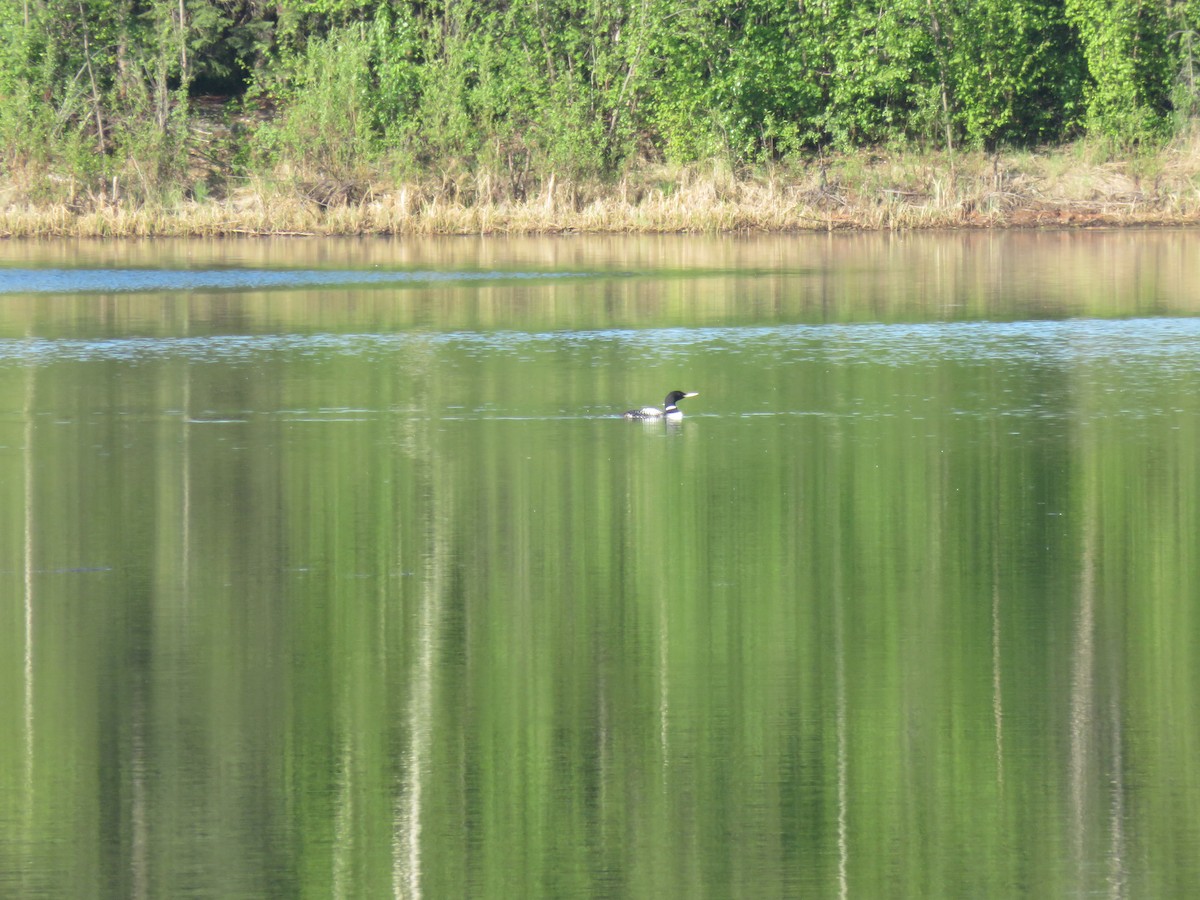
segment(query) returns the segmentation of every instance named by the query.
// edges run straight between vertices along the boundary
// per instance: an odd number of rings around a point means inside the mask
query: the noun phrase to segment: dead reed
[[[719,164],[686,167],[644,166],[613,185],[577,184],[551,176],[535,191],[520,199],[498,195],[491,180],[396,184],[381,178],[348,184],[257,179],[218,199],[144,202],[88,196],[38,202],[15,179],[0,185],[0,236],[161,236],[257,234],[261,235],[644,233],[776,232],[854,229],[903,229],[1200,224],[1200,135],[1192,135],[1158,151],[1121,160],[1081,145],[1039,153],[856,153],[737,173]]]

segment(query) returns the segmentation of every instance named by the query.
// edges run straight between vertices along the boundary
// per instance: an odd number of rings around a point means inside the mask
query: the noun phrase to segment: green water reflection
[[[1166,232],[1138,235],[959,237],[630,242],[574,241],[413,245],[411,265],[589,268],[596,276],[560,283],[182,294],[10,295],[0,308],[0,896],[833,897],[1192,896],[1200,889],[1200,818],[1197,516],[1200,504],[1200,326],[1189,285],[1200,237]],[[274,244],[236,243],[196,252],[165,244],[162,264],[312,265]],[[678,427],[625,422],[614,415],[677,387],[701,392]],[[325,265],[375,265],[395,244],[303,245]],[[3,247],[14,265],[65,265],[63,244]],[[99,262],[146,266],[153,249],[122,244],[88,252],[147,255]],[[814,306],[818,281],[834,300]]]

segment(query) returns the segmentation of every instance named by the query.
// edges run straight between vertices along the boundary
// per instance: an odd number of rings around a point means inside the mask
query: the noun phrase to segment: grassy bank
[[[1200,134],[1148,153],[1116,158],[1084,143],[1039,153],[857,153],[737,172],[718,164],[687,167],[640,166],[615,183],[574,183],[549,176],[522,197],[506,192],[487,176],[395,181],[380,172],[336,181],[286,169],[232,183],[223,196],[152,201],[123,199],[120,182],[104,193],[82,192],[62,183],[49,192],[44,180],[17,175],[0,182],[0,236],[111,236],[405,234],[494,234],[728,232],[1200,224]]]

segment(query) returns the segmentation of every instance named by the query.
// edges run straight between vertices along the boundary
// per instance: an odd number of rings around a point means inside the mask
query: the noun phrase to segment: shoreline
[[[174,212],[144,208],[130,209],[117,205],[82,213],[56,208],[0,211],[0,240],[76,238],[370,237],[690,235],[768,235],[913,231],[987,231],[991,230],[1184,228],[1200,226],[1200,212],[1162,214],[1152,211],[1119,214],[1108,211],[1102,206],[1062,208],[1017,208],[998,215],[963,214],[898,216],[878,222],[850,215],[822,216],[817,211],[798,210],[791,215],[764,217],[732,205],[713,210],[699,222],[680,222],[675,218],[635,209],[618,222],[606,211],[603,224],[595,224],[589,214],[543,217],[522,209],[439,208],[427,214],[375,217],[370,210],[349,207],[305,214],[306,223],[270,224],[271,213],[227,215],[224,210],[201,207]]]
[[[549,177],[525,198],[496,196],[492,180],[482,177],[447,184],[397,183],[369,175],[339,180],[287,171],[252,177],[225,196],[174,201],[118,199],[70,190],[64,198],[38,203],[31,198],[47,193],[0,180],[0,238],[73,237],[379,236],[788,233],[965,229],[1183,227],[1200,225],[1200,138],[1124,160],[1089,159],[1086,148],[1074,147],[1040,153],[858,154],[735,173],[717,163],[688,167],[642,166],[613,185],[577,184]]]

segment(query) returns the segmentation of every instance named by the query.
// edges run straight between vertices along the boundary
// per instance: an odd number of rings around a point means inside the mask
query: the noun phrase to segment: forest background
[[[1200,0],[404,0],[0,0],[0,234],[285,231],[659,230],[1200,220]]]

